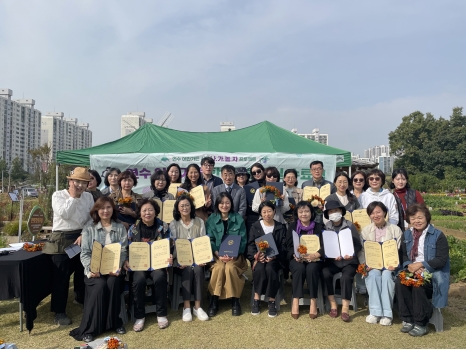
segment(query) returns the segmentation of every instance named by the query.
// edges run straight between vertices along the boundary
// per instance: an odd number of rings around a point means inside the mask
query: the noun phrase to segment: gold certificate
[[[378,269],[382,269],[383,267],[383,258],[381,245],[377,242],[371,241],[365,241],[364,244],[364,251],[366,263],[367,266],[371,268]]]
[[[316,253],[320,248],[320,244],[319,237],[316,235],[302,235],[300,238],[300,244],[305,246],[307,249],[307,254],[314,253]]]
[[[353,222],[353,218],[351,212],[347,211],[344,217],[346,220]]]
[[[315,195],[319,196],[320,191],[319,190],[317,187],[306,186],[303,191],[303,200],[309,200],[311,199],[313,195]]]
[[[367,226],[371,223],[371,220],[367,213],[366,209],[357,209],[359,210],[354,210],[352,213],[353,223],[356,222],[361,226],[361,229]]]
[[[326,185],[321,186],[320,191],[320,196],[324,201],[331,193],[331,186],[330,184],[326,184]]]
[[[168,193],[171,193],[176,199],[177,191],[178,187],[181,186],[181,183],[171,183],[168,189]]]
[[[151,198],[158,204],[160,211],[161,213],[162,211],[163,204],[162,201],[158,198]]]
[[[102,246],[98,241],[94,241],[92,245],[92,250],[90,267],[90,271],[94,273],[100,273],[101,260],[103,247]]]
[[[168,267],[168,263],[167,261],[170,257],[170,239],[160,239],[162,240],[155,241],[151,243],[151,268],[155,270]]]
[[[145,271],[149,270],[150,266],[150,245],[146,242],[134,242],[129,245],[129,263],[131,271]]]
[[[196,265],[204,264],[212,261],[213,257],[211,245],[210,238],[209,236],[202,236],[192,240],[192,249],[194,261]]]
[[[175,243],[176,251],[176,255],[177,261],[180,266],[192,266],[193,262],[193,256],[192,252],[191,243],[188,239],[176,239]]]
[[[190,193],[194,200],[195,208],[197,209],[202,207],[205,203],[205,197],[204,190],[202,185],[200,185],[195,187],[190,191]]]
[[[173,213],[174,207],[176,200],[166,200],[163,204],[162,216],[162,220],[167,223],[169,224],[170,222],[174,220]]]
[[[399,257],[397,243],[395,239],[391,239],[387,241],[385,241],[382,245],[383,256],[384,262],[384,267],[387,268],[391,266],[395,268],[399,265]]]
[[[102,275],[106,275],[110,273],[110,272],[115,273],[120,269],[120,263],[121,243],[113,243],[105,245],[102,251],[102,257],[101,261],[100,272]]]

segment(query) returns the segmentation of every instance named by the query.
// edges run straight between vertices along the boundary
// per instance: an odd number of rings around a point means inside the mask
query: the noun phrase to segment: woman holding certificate
[[[113,201],[107,197],[100,197],[95,203],[90,213],[93,223],[83,228],[81,250],[81,261],[84,267],[86,291],[83,314],[80,327],[71,331],[70,335],[79,341],[90,342],[97,336],[112,328],[119,334],[125,334],[126,330],[120,317],[122,277],[120,271],[127,256],[127,239],[126,230],[123,225],[117,222],[117,212]],[[118,261],[112,261],[116,266],[115,271],[108,271],[114,267],[104,268],[92,271],[93,261],[93,248],[95,244],[99,248],[115,244],[114,251],[119,253],[117,257]]]
[[[168,193],[168,189],[170,185],[170,179],[167,173],[162,170],[158,170],[151,175],[151,191],[147,192],[142,195],[143,198],[152,198],[159,199],[162,203],[168,200],[175,200],[174,196],[170,193]]]
[[[118,185],[121,188],[109,194],[109,196],[114,202],[117,207],[118,215],[118,219],[128,230],[131,225],[135,223],[137,217],[136,210],[138,203],[142,198],[140,195],[132,191],[132,188],[137,185],[137,179],[133,172],[126,170],[118,175]]]
[[[252,306],[251,315],[258,315],[260,312],[260,299],[263,294],[269,298],[268,305],[268,317],[277,317],[277,311],[275,301],[275,297],[279,288],[279,271],[282,267],[280,263],[285,261],[287,252],[285,242],[286,226],[274,220],[276,208],[274,204],[270,201],[266,201],[261,204],[259,209],[262,219],[253,224],[248,236],[248,259],[251,263],[254,287],[254,301]],[[259,243],[266,234],[271,234],[276,246],[277,251],[268,252],[266,248],[260,249]]]
[[[361,208],[367,208],[370,203],[375,201],[379,201],[385,204],[388,210],[389,219],[388,219],[390,223],[397,225],[399,220],[398,213],[397,204],[394,196],[388,189],[384,189],[383,186],[385,183],[385,174],[381,170],[377,169],[372,169],[367,175],[368,182],[370,187],[362,194],[359,196],[358,200],[361,205]]]
[[[299,316],[299,299],[304,297],[303,288],[305,280],[309,289],[310,299],[310,304],[309,317],[314,320],[317,316],[317,301],[318,285],[323,265],[323,258],[324,254],[322,242],[322,235],[315,232],[315,213],[314,208],[307,200],[298,202],[294,211],[295,221],[289,224],[286,236],[287,258],[292,276],[292,305],[291,316],[296,320]],[[307,243],[313,241],[307,238],[312,238],[315,244],[312,250],[307,248]],[[305,252],[301,248],[305,246]],[[301,253],[297,252],[301,250]]]
[[[288,198],[289,198],[287,191],[282,191],[285,193],[281,193],[278,197],[278,193],[274,194],[274,199],[280,201],[281,205],[277,205],[278,209],[276,210],[274,220],[285,224],[285,220],[283,214],[287,212],[290,208],[289,202]],[[261,203],[266,201],[267,192],[271,192],[267,188],[266,183],[264,186],[259,188],[255,193],[254,198],[252,202],[252,210],[260,214],[259,208]],[[266,177],[265,175],[266,182],[280,182],[280,175],[278,169],[275,167],[268,167],[265,171]]]
[[[449,248],[446,236],[439,230],[433,227],[430,223],[431,217],[429,209],[423,204],[413,204],[406,210],[406,217],[412,227],[404,232],[403,240],[401,244],[402,265],[405,270],[399,273],[395,281],[395,288],[399,310],[399,315],[404,324],[400,332],[408,333],[412,336],[421,336],[427,334],[427,325],[433,313],[433,308],[443,308],[447,306],[448,298],[450,270]],[[416,285],[408,284],[406,279],[411,274],[416,281]]]
[[[182,283],[182,291],[184,304],[182,320],[186,322],[192,321],[191,306],[191,296],[194,296],[195,304],[193,309],[193,313],[199,320],[204,321],[208,320],[208,316],[201,307],[202,292],[204,285],[204,271],[205,263],[193,266],[180,266],[174,268],[174,272],[181,276]],[[173,239],[193,239],[207,235],[205,229],[205,225],[203,220],[195,216],[195,209],[194,204],[190,196],[186,194],[182,194],[176,200],[174,208],[174,219],[169,226],[171,233]],[[177,252],[173,253],[175,261],[174,266],[179,265],[176,258]]]
[[[138,332],[144,330],[145,316],[145,301],[146,279],[150,278],[153,280],[155,291],[154,297],[157,308],[157,319],[159,328],[162,329],[168,327],[167,310],[167,293],[168,287],[167,272],[166,268],[158,268],[148,272],[147,268],[151,266],[150,261],[150,255],[144,265],[146,269],[134,271],[136,269],[131,268],[132,258],[132,244],[130,244],[129,251],[129,262],[125,261],[125,269],[128,270],[132,269],[133,279],[132,287],[134,296],[134,316],[136,320],[133,327],[134,332]],[[157,218],[160,212],[160,208],[154,200],[145,198],[141,202],[138,208],[137,215],[139,219],[131,227],[128,232],[128,237],[131,242],[154,242],[170,238],[170,231],[167,225]],[[166,266],[173,265],[173,258],[170,253],[169,256],[165,262]]]
[[[352,222],[344,219],[346,208],[336,201],[327,201],[324,216],[328,221],[322,234],[325,253],[326,257],[323,269],[323,276],[327,291],[330,304],[330,311],[329,315],[335,319],[338,315],[337,304],[334,296],[333,281],[334,275],[341,272],[342,274],[340,281],[342,300],[342,308],[341,319],[346,322],[350,321],[349,311],[349,307],[352,295],[353,280],[358,266],[358,260],[357,256],[362,247],[359,234]],[[333,237],[333,240],[327,240],[326,236]]]
[[[388,210],[385,205],[381,202],[376,201],[369,204],[367,208],[367,213],[371,219],[372,223],[364,228],[361,233],[361,238],[363,242],[363,248],[359,254],[359,262],[366,265],[366,272],[365,283],[369,296],[369,314],[366,318],[367,323],[375,324],[380,321],[380,325],[391,326],[393,317],[392,309],[395,290],[394,272],[399,264],[399,250],[401,242],[402,233],[399,227],[384,220]]]
[[[289,224],[295,220],[294,212],[294,208],[298,202],[302,201],[303,193],[303,189],[297,188],[298,180],[297,182],[298,175],[296,169],[287,169],[284,173],[284,185],[285,185],[284,189],[288,195],[290,206],[290,210],[284,213],[284,217],[285,221]]]
[[[215,212],[209,218],[206,223],[206,227],[207,235],[210,236],[212,250],[214,257],[214,262],[211,268],[211,278],[208,287],[211,296],[208,314],[211,318],[216,315],[218,311],[218,302],[219,298],[232,298],[232,316],[241,316],[241,308],[239,300],[244,287],[245,280],[243,274],[248,268],[247,262],[244,256],[247,243],[246,226],[240,214],[234,212],[233,207],[233,200],[230,194],[226,192],[221,192],[215,202]],[[232,246],[237,248],[229,254],[220,249],[224,240],[228,243],[238,242]]]
[[[209,187],[205,185],[203,185],[203,181],[201,177],[200,167],[196,164],[189,164],[186,170],[186,175],[184,183],[179,187],[189,192],[197,186],[203,186],[204,195],[205,199],[205,204],[195,210],[196,216],[200,218],[205,222],[209,216],[210,212],[209,209],[212,203],[211,198]]]

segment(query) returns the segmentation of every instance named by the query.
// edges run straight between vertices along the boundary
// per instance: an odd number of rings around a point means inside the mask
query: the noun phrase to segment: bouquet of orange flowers
[[[194,202],[194,199],[192,195],[187,191],[178,191],[176,194],[176,199],[181,196],[183,195],[191,199],[192,202]]]
[[[267,241],[263,241],[262,238],[260,241],[255,244],[257,245],[259,252],[266,254],[265,253],[266,251],[269,247],[269,245]]]
[[[297,206],[290,203],[289,206],[290,206],[290,210],[293,211],[296,207]]]
[[[361,232],[361,225],[356,221],[354,222],[353,223],[353,224],[359,233]]]
[[[132,197],[126,197],[124,198],[119,198],[118,200],[118,204],[126,207],[131,207],[131,205],[133,202]]]
[[[268,192],[273,193],[275,198],[278,199],[281,197],[281,192],[274,186],[265,186],[260,189],[261,194],[262,193],[266,193]]]
[[[425,271],[420,274],[418,273],[412,273],[408,271],[404,270],[405,271],[401,271],[398,275],[403,285],[415,287],[419,287],[431,282],[432,274],[431,272]]]
[[[307,253],[307,247],[301,244],[300,243],[297,250],[300,255],[306,255]]]
[[[362,275],[363,278],[368,275],[367,274],[366,265],[364,264],[359,264],[357,269],[356,272]]]
[[[24,243],[23,245],[23,249],[30,252],[41,251],[45,245],[45,243],[31,244],[33,243]]]

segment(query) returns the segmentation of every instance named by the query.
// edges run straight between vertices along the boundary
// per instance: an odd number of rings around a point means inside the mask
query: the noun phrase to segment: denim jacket
[[[95,240],[105,246],[106,234],[106,230],[102,226],[100,221],[96,224],[91,223],[85,226],[82,232],[81,253],[80,257],[86,277],[90,271],[90,267],[92,252],[92,247],[94,240]],[[112,220],[111,225],[110,238],[112,243],[121,243],[120,266],[121,267],[126,259],[127,255],[127,249],[128,243],[126,229],[122,224]]]
[[[442,268],[435,269],[430,266],[428,262],[435,258],[436,258],[437,242],[439,236],[444,234],[442,232],[431,225],[429,225],[425,238],[424,247],[424,259],[423,264],[425,269],[432,273],[433,294],[432,301],[433,306],[437,308],[442,308],[447,307],[449,286],[450,266],[450,260],[449,255],[445,264]],[[408,260],[404,259],[403,266],[405,268],[413,262],[409,259],[413,245],[413,237],[411,229],[404,231],[404,243],[406,246],[406,251]]]

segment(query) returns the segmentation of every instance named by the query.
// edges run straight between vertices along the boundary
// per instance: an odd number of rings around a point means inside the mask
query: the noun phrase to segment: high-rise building
[[[6,161],[8,168],[13,160],[18,157],[22,163],[24,171],[33,171],[32,158],[28,151],[40,147],[40,138],[41,112],[34,108],[35,104],[35,100],[31,99],[26,99],[12,100],[13,91],[9,89],[0,89],[0,157]]]
[[[390,156],[390,146],[381,145],[379,146],[375,146],[366,150],[364,150],[364,154],[365,158],[368,158],[373,161],[377,161],[379,156]]]
[[[129,112],[125,115],[121,115],[121,137],[122,137],[126,136],[140,128],[143,125],[147,123],[153,123],[153,119],[146,119],[145,116],[145,112]]]
[[[92,147],[92,132],[89,128],[89,124],[85,123],[78,124],[78,120],[75,118],[64,118],[64,112],[48,112],[42,116],[41,131],[41,145],[48,143],[52,150],[52,156],[55,160],[57,151],[72,150]]]
[[[393,166],[395,158],[394,156],[384,155],[378,157],[377,162],[379,163],[378,166],[379,169],[386,174],[391,174],[393,170]]]
[[[233,122],[221,122],[220,125],[220,131],[223,132],[232,131],[236,129]]]
[[[320,143],[328,146],[329,138],[328,134],[321,134],[319,129],[317,128],[313,129],[311,134],[299,134],[297,129],[293,128],[291,131],[296,134],[298,135],[306,138]]]

